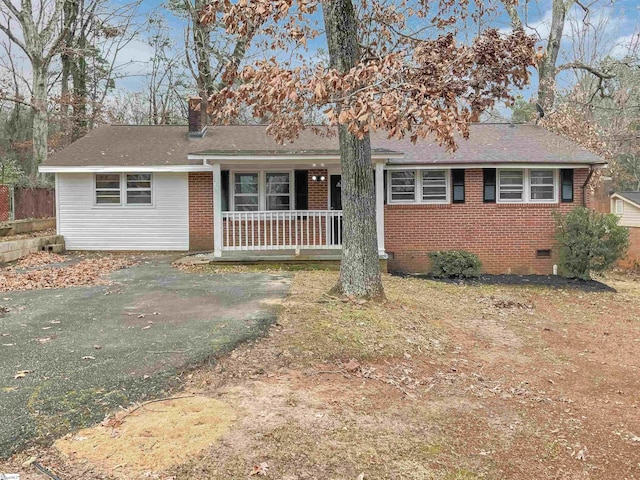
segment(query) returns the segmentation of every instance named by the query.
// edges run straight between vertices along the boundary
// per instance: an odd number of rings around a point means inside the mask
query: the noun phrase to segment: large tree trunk
[[[556,79],[557,72],[556,66],[561,44],[566,17],[568,8],[564,0],[553,0],[552,9],[552,19],[546,51],[544,56],[539,63],[538,68],[539,76],[538,101],[545,111],[550,110],[553,106],[555,101]],[[573,2],[567,0],[570,7]]]
[[[87,80],[87,63],[85,55],[88,53],[88,42],[86,37],[86,33],[83,29],[77,42],[78,53],[72,66],[73,90],[73,134],[72,139],[74,141],[82,137],[87,130],[88,125],[87,110],[87,99],[88,95]]]
[[[37,177],[38,167],[46,160],[48,151],[48,131],[47,98],[47,76],[48,68],[38,62],[33,62],[32,77],[32,85],[33,127],[33,155],[28,174],[33,178]]]
[[[538,103],[542,106],[545,111],[551,110],[555,102],[557,67],[556,67],[560,49],[567,13],[571,7],[576,2],[573,0],[553,0],[552,5],[552,16],[551,25],[544,56],[538,61],[538,73],[539,77],[538,86]],[[502,0],[510,17],[513,29],[523,29],[523,24],[517,9],[517,5],[509,0]]]
[[[384,294],[381,279],[377,246],[375,196],[370,141],[368,136],[360,139],[348,132],[346,126],[339,126],[339,136],[342,171],[343,248],[339,282],[335,289],[340,293],[349,296],[369,298],[382,298]],[[327,0],[322,5],[331,67],[343,72],[349,71],[359,61],[359,52],[357,32],[357,19],[351,0]]]

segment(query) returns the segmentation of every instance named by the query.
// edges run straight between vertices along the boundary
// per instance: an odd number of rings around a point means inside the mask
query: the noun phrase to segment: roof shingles
[[[280,145],[267,135],[265,126],[223,126],[209,127],[205,137],[198,139],[188,139],[186,126],[102,126],[92,131],[71,145],[49,157],[45,166],[87,167],[92,166],[152,166],[197,164],[201,162],[187,159],[187,155],[206,152],[230,156],[245,152],[256,154],[311,155],[315,152],[338,153],[338,141],[336,135],[326,136],[317,135],[310,130],[303,130],[294,143]],[[405,157],[389,162],[395,164],[487,164],[521,163],[598,164],[605,163],[603,159],[579,146],[535,125],[483,124],[473,124],[469,140],[459,139],[457,150],[451,154],[431,140],[420,140],[414,144],[408,139],[387,139],[385,132],[376,132],[371,137],[372,148],[381,151],[401,152]]]

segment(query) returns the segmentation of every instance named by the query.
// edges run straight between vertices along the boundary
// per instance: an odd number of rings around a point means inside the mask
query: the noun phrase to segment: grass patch
[[[447,343],[444,333],[438,326],[447,313],[445,306],[434,308],[430,301],[435,290],[447,292],[451,302],[455,301],[451,286],[416,280],[385,276],[384,281],[387,300],[382,303],[358,301],[344,301],[326,294],[337,280],[337,275],[324,272],[297,272],[291,293],[279,321],[286,330],[286,334],[278,338],[279,347],[304,364],[354,359],[364,361],[442,351]]]

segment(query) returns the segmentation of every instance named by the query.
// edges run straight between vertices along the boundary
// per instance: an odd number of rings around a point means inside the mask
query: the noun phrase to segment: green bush
[[[481,266],[481,262],[477,255],[463,250],[452,250],[450,251],[438,251],[430,252],[429,255],[431,262],[431,273],[434,277],[441,278],[450,278],[454,277],[461,278],[471,278],[480,276]]]
[[[613,214],[603,214],[580,206],[565,215],[555,214],[557,223],[556,236],[560,249],[560,273],[570,278],[576,278],[587,280],[591,279],[591,272],[602,272],[610,268],[621,258],[625,255],[629,244],[629,233],[626,228],[618,225],[618,217]]]

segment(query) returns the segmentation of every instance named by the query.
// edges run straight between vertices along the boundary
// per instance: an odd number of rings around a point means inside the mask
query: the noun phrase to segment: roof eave
[[[170,173],[189,172],[203,172],[212,171],[212,165],[156,165],[147,166],[143,165],[139,166],[52,166],[44,165],[39,167],[39,173],[105,173],[128,172],[166,172]]]

